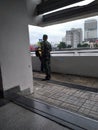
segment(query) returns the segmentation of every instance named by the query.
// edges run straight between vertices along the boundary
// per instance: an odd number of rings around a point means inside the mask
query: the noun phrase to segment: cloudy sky
[[[66,32],[66,30],[70,30],[72,28],[82,28],[84,31],[84,21],[88,19],[97,19],[98,22],[98,16],[93,16],[95,17],[92,17],[84,19],[77,20],[69,22],[58,24],[50,26],[44,27],[32,26],[30,25],[28,26],[29,30],[29,34],[30,44],[36,44],[40,38],[41,40],[43,35],[43,34],[47,34],[48,36],[48,41],[54,44],[54,43],[58,43],[63,40],[62,39],[64,36],[65,38]],[[88,0],[86,1],[91,1],[89,0]]]

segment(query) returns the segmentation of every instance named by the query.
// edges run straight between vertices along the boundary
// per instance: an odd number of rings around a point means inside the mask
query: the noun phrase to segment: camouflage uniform
[[[44,69],[46,76],[46,77],[44,78],[49,79],[51,78],[51,73],[50,60],[50,52],[52,49],[51,44],[47,41],[43,41],[41,45],[42,56],[42,60],[43,64],[45,71]]]

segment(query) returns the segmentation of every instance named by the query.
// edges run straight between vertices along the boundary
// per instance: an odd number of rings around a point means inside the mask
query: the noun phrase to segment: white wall
[[[3,89],[6,90],[7,90],[16,86],[19,85],[22,91],[23,90],[29,88],[30,88],[31,92],[33,92],[33,81],[32,70],[31,59],[29,49],[28,29],[28,24],[30,20],[30,19],[27,13],[26,5],[26,1],[24,0],[2,0],[0,3],[0,64],[2,73],[3,85]]]
[[[98,56],[52,56],[51,59],[51,71],[54,72],[66,74],[71,74],[83,76],[96,77],[98,78],[98,70],[97,72],[98,64]],[[32,57],[32,65],[34,70],[39,71],[40,71],[40,62],[38,58],[39,57],[33,56]]]
[[[67,74],[71,74],[83,76],[96,77],[98,77],[97,65],[98,63],[98,57],[96,56],[97,57],[89,56],[75,56],[71,57],[67,56],[68,57],[53,57],[52,60],[52,70],[53,72],[57,72]]]

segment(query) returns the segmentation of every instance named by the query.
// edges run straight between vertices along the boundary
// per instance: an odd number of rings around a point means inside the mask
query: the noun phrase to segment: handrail
[[[84,50],[74,49],[70,50],[72,49],[68,50],[62,51],[52,51],[51,54],[53,56],[98,56],[98,49],[88,49]],[[35,56],[35,52],[31,52],[31,56]]]

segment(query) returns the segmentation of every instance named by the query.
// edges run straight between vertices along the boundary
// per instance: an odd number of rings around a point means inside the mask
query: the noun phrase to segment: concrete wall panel
[[[66,74],[71,74],[83,76],[96,77],[98,77],[98,73],[97,69],[98,63],[98,57],[96,56],[59,56],[61,57],[52,56],[51,59],[51,68],[52,72],[54,72]],[[34,70],[39,71],[40,69],[40,62],[38,58],[34,56],[32,58],[32,62],[33,68]]]

